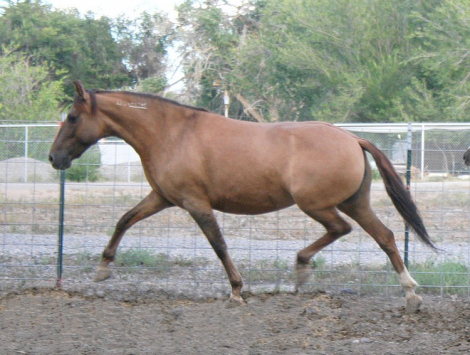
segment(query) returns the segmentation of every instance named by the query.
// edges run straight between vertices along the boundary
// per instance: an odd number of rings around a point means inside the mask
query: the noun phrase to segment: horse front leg
[[[102,253],[102,259],[96,273],[94,281],[97,282],[105,280],[111,276],[111,271],[109,267],[110,262],[114,261],[116,251],[121,240],[125,233],[131,226],[140,221],[173,205],[166,200],[154,191],[151,191],[149,195],[144,198],[141,202],[122,216],[116,225],[115,230],[107,246]]]
[[[241,290],[243,286],[243,282],[240,274],[236,268],[228,253],[226,243],[223,237],[215,217],[211,208],[209,207],[198,209],[196,207],[192,208],[185,207],[196,222],[208,240],[218,257],[221,261],[225,269],[231,285],[232,289],[230,300],[238,304],[243,304],[244,302],[241,296]]]

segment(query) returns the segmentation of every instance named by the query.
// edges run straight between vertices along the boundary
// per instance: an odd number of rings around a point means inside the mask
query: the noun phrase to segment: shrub
[[[101,163],[101,155],[99,149],[100,148],[96,145],[89,148],[87,152],[78,159],[74,161],[71,167],[67,170],[67,174],[66,176],[68,180],[73,181],[79,182],[84,181],[97,181],[99,177],[99,170]]]

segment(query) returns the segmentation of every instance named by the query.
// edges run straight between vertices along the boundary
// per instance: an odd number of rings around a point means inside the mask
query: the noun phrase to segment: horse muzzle
[[[68,169],[71,165],[71,159],[70,159],[66,157],[60,157],[54,154],[50,153],[48,159],[54,169],[59,170],[64,170]]]

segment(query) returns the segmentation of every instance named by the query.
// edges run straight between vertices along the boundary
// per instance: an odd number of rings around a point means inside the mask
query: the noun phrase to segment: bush
[[[67,170],[67,174],[66,176],[68,180],[73,181],[79,182],[84,181],[97,181],[99,177],[99,170],[101,163],[101,156],[98,145],[94,145],[87,150],[80,158],[74,161],[71,167]]]

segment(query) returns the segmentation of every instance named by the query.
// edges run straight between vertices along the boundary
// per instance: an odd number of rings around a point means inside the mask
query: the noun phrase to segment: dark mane
[[[210,112],[203,108],[186,105],[180,103],[176,101],[161,97],[156,95],[144,93],[131,92],[127,91],[114,91],[100,90],[92,89],[87,91],[90,95],[92,102],[92,110],[94,115],[96,113],[97,107],[96,94],[105,94],[120,93],[133,96],[141,97],[149,99],[162,101],[168,103],[178,106],[187,108],[199,111]]]

